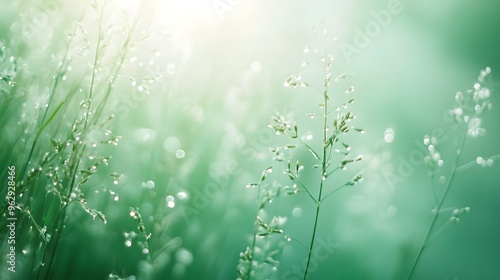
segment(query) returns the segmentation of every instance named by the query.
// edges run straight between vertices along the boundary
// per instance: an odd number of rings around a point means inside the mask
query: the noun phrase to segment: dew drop
[[[176,151],[176,157],[179,159],[181,159],[185,157],[185,151],[181,149],[180,149]]]
[[[171,152],[172,153],[177,151],[180,147],[180,141],[177,137],[173,136],[171,136],[166,138],[163,144],[163,147],[167,152]]]
[[[433,160],[435,161],[439,161],[440,159],[440,153],[438,152],[434,152],[432,155]]]
[[[128,247],[130,247],[132,244],[131,240],[126,240],[125,242],[125,246]]]
[[[180,249],[179,249],[176,254],[176,257],[178,261],[179,262],[187,265],[192,263],[193,259],[193,254],[189,251],[186,249],[182,249],[184,248]]]
[[[441,182],[439,183],[445,184],[446,181],[446,177],[444,176],[440,176],[439,181]]]
[[[155,186],[155,182],[151,180],[150,180],[146,182],[146,187],[149,189],[153,189]]]
[[[425,135],[424,138],[423,142],[424,144],[424,145],[428,146],[430,144],[430,140],[429,136]]]
[[[189,196],[188,196],[187,192],[183,191],[177,193],[177,197],[182,200],[188,199]]]
[[[392,143],[394,141],[394,137],[395,135],[394,130],[390,127],[389,127],[385,130],[384,137],[384,141],[387,143]]]
[[[292,211],[292,215],[297,218],[302,216],[303,210],[299,207],[295,207]]]
[[[167,207],[172,208],[176,207],[175,206],[175,198],[173,196],[169,195],[166,198]]]

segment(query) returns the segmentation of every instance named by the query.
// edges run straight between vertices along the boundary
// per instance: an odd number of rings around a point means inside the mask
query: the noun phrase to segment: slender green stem
[[[336,171],[340,169],[340,167],[337,167],[335,168],[326,175],[326,177],[328,177],[334,173]]]
[[[414,261],[408,275],[407,280],[411,279],[414,273],[416,267],[421,258],[423,251],[427,244],[433,230],[435,226],[436,222],[451,186],[456,174],[458,165],[462,152],[466,138],[467,132],[465,131],[460,141],[457,151],[457,155],[452,167],[451,174],[446,186],[443,194],[438,204],[437,203],[437,208],[433,212],[433,216],[430,222],[421,244],[419,248]]]
[[[316,210],[313,228],[308,254],[307,261],[303,277],[304,280],[306,280],[308,275],[312,254],[313,249],[317,230],[318,223],[321,204],[323,188],[326,179],[327,167],[327,154],[328,144],[327,146],[328,136],[327,132],[328,130],[327,126],[328,120],[328,85],[326,82],[324,85],[323,98],[324,96],[323,119],[323,140],[322,147],[323,145],[322,154],[322,165],[319,192],[316,205]],[[325,77],[328,70],[325,66]]]
[[[478,164],[476,160],[474,160],[469,162],[465,164],[464,164],[459,167],[457,167],[457,171],[460,172],[464,171],[475,166],[478,166]],[[500,158],[500,154],[495,155],[491,156],[490,155],[489,159],[494,160]]]
[[[342,185],[336,189],[329,193],[323,197],[321,197],[323,198],[319,201],[322,202],[330,196],[334,194],[343,188],[347,186],[348,186],[348,184],[344,184]]]
[[[309,246],[307,262],[306,267],[304,273],[303,280],[307,279],[308,271],[309,271],[310,263],[312,255],[312,252],[314,245],[316,233],[318,222],[319,215],[320,209],[320,202],[318,202],[316,208],[315,220],[314,222],[313,233],[311,239],[310,246]]]
[[[91,113],[91,108],[93,95],[95,87],[95,81],[97,73],[97,68],[99,61],[101,47],[102,39],[103,39],[102,34],[102,28],[104,13],[104,7],[101,7],[101,11],[99,16],[98,29],[98,36],[95,51],[94,62],[93,60],[91,79],[87,108],[87,111],[85,117],[84,127],[84,131],[86,130],[89,117]]]
[[[424,248],[431,233],[436,221],[439,214],[437,211],[436,213],[434,213],[430,223],[427,229],[425,234],[414,261],[410,270],[410,272],[407,279],[409,280],[412,276],[418,262],[419,261]]]
[[[435,232],[430,235],[426,243],[424,246],[428,244],[432,241],[432,239],[439,235],[439,233],[443,231],[444,227],[445,228],[451,223],[450,220],[448,220],[438,228],[435,231]]]
[[[289,236],[287,235],[286,237],[291,239],[292,240],[293,240],[302,246],[304,246],[302,247],[307,250],[310,248],[304,244],[299,240],[298,239],[293,237],[294,236]]]
[[[256,240],[257,236],[258,226],[257,222],[255,222],[253,232],[253,238],[250,253],[251,253],[250,258],[250,262],[248,271],[247,275],[247,279],[249,280],[251,279],[251,275],[253,268],[253,262],[254,252],[256,244]],[[257,199],[256,199],[259,206],[258,207],[258,208],[256,216],[260,215],[258,213],[261,209],[260,204],[260,197],[262,180],[258,185]]]
[[[433,193],[434,203],[435,201],[435,206],[436,208],[438,204],[439,204],[437,196],[436,191],[434,180],[435,180],[435,174],[433,170],[432,173],[430,177],[431,184],[431,188]]]
[[[319,202],[316,199],[311,193],[303,182],[298,178],[296,178],[296,181],[302,186],[309,196],[314,202],[315,203]]]

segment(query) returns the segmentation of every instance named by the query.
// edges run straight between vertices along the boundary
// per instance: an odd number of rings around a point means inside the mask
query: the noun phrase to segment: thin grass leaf
[[[53,119],[57,114],[58,112],[61,108],[64,103],[64,101],[58,105],[54,111],[41,127],[35,138],[35,142],[38,139],[41,133],[48,125]]]
[[[95,209],[92,209],[87,206],[85,201],[79,201],[81,206],[84,210],[86,212],[91,215],[94,220],[97,216],[98,217],[102,220],[105,225],[107,222],[105,215],[100,211]]]
[[[319,156],[307,143],[303,142],[304,144],[308,149],[313,156],[318,160],[320,160],[320,157]]]

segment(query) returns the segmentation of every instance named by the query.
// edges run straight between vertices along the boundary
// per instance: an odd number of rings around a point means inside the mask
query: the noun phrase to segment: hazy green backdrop
[[[453,158],[451,147],[457,134],[446,115],[453,105],[455,92],[472,87],[482,69],[489,65],[493,71],[486,84],[491,90],[493,107],[485,116],[483,124],[487,132],[485,136],[467,140],[462,162],[474,161],[477,156],[489,157],[500,153],[500,73],[499,3],[492,1],[325,1],[232,1],[192,0],[186,1],[152,0],[145,4],[138,31],[153,34],[129,55],[126,71],[132,75],[162,75],[145,96],[127,77],[122,79],[111,110],[117,114],[110,124],[114,134],[122,136],[119,144],[101,151],[112,158],[96,180],[119,195],[118,201],[104,191],[86,197],[89,203],[107,215],[108,224],[94,220],[78,207],[70,208],[65,231],[56,255],[57,269],[53,279],[106,279],[110,273],[147,279],[141,249],[136,243],[127,248],[123,233],[136,230],[137,224],[129,215],[130,207],[139,208],[151,237],[152,254],[171,241],[172,248],[153,272],[151,279],[235,279],[239,253],[249,246],[256,210],[256,190],[244,187],[249,182],[256,181],[273,156],[267,148],[284,142],[267,127],[274,112],[292,113],[305,134],[314,133],[321,125],[320,120],[307,118],[305,114],[316,111],[322,97],[305,88],[283,88],[283,80],[303,69],[300,64],[311,59],[310,53],[304,53],[304,47],[323,49],[323,41],[310,36],[314,25],[319,33],[323,24],[331,38],[326,47],[335,58],[333,72],[352,74],[338,91],[354,84],[357,101],[351,109],[357,114],[356,124],[367,132],[350,140],[354,153],[363,155],[365,160],[352,168],[363,172],[365,181],[332,197],[323,206],[317,237],[332,240],[339,246],[311,273],[311,279],[404,279],[430,219],[433,204],[429,178],[424,164],[408,164],[411,154],[421,149],[423,136],[440,128],[449,141],[442,146],[445,163]],[[426,249],[414,279],[500,279],[500,205],[499,164],[488,168],[474,166],[458,175],[446,203],[449,207],[470,207],[471,211],[459,223],[447,226]],[[86,4],[75,1],[0,1],[0,41],[24,62],[34,76],[49,77],[54,64],[49,56],[59,57],[67,42],[67,35],[83,14],[90,23],[93,17]],[[288,217],[286,232],[306,244],[310,238],[314,206],[303,193],[291,198],[277,200],[269,212]],[[2,156],[1,184],[5,186],[7,165],[20,165],[25,156],[8,152],[16,144],[10,136],[21,113],[38,110],[29,102],[23,111],[1,112],[0,145],[6,156]],[[296,242],[288,242],[278,258],[281,262],[272,279],[281,279],[295,265],[303,265],[307,251]],[[313,85],[322,79],[322,72],[311,63],[310,71],[302,74]],[[139,5],[139,0],[122,1],[123,9],[134,11]],[[117,3],[116,10],[103,15],[109,21],[123,16]],[[116,186],[109,179],[110,171],[123,174]],[[384,141],[384,133],[390,127],[394,132],[394,141]],[[312,161],[310,154],[298,151],[305,162]],[[174,196],[175,206],[169,208],[167,196]],[[20,254],[17,269],[23,270],[23,258]],[[397,7],[398,13],[387,12],[389,7]],[[5,226],[0,235],[3,242]]]

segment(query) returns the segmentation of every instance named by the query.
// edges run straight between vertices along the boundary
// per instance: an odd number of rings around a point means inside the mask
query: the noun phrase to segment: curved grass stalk
[[[453,164],[451,172],[450,177],[445,187],[444,193],[436,206],[436,208],[433,212],[433,216],[429,224],[425,234],[412,265],[407,278],[409,280],[411,279],[414,273],[415,269],[419,262],[421,258],[423,252],[427,245],[437,221],[439,215],[448,193],[450,189],[458,169],[458,164],[461,157],[463,146],[464,148],[465,140],[467,135],[467,131],[465,131],[460,141],[457,151],[457,155]]]
[[[97,124],[98,118],[101,114],[108,100],[110,94],[114,88],[114,84],[119,75],[129,51],[133,46],[132,38],[139,21],[139,17],[145,7],[143,2],[135,15],[133,20],[130,26],[128,31],[127,36],[122,46],[121,50],[120,55],[117,60],[115,70],[111,76],[105,91],[104,96],[102,100],[97,107],[96,111],[92,119],[92,124]],[[89,108],[90,111],[90,105]]]
[[[95,89],[95,82],[97,71],[96,71],[99,60],[101,48],[102,38],[103,40],[102,33],[102,29],[104,14],[104,7],[101,7],[101,9],[98,21],[98,36],[96,45],[95,49],[95,53],[94,60],[92,66],[92,71],[89,92],[87,110],[84,123],[84,131],[86,130],[89,117],[91,111],[93,94]]]

